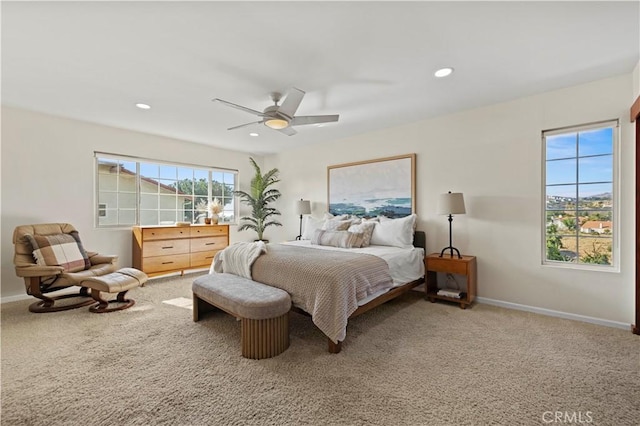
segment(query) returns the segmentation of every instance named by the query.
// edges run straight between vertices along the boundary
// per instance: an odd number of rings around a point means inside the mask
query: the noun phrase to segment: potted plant
[[[209,213],[209,218],[210,216],[212,224],[217,224],[219,220],[219,214],[222,210],[222,206],[219,201],[217,197],[212,200],[212,201],[208,203],[207,209]]]
[[[279,170],[276,168],[272,169],[263,175],[260,168],[253,158],[249,157],[250,161],[255,171],[254,176],[251,181],[251,188],[249,192],[241,191],[235,191],[242,202],[251,207],[252,215],[240,218],[245,222],[237,229],[241,231],[250,229],[256,231],[259,240],[263,241],[264,230],[269,226],[281,226],[283,225],[272,217],[282,214],[276,209],[268,205],[277,200],[281,195],[280,191],[270,187],[279,181],[278,176]]]

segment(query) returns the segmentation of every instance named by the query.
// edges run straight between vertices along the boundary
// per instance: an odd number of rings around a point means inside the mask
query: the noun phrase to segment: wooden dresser
[[[133,245],[132,249],[133,267],[141,270],[150,276],[154,276],[164,274],[196,268],[208,268],[211,264],[215,254],[229,245],[229,225],[194,225],[190,226],[133,226]]]

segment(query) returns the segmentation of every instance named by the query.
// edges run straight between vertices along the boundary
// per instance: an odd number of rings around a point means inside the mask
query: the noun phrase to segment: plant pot
[[[208,218],[204,218],[204,223],[207,224],[211,224],[212,220],[213,219],[206,217]]]

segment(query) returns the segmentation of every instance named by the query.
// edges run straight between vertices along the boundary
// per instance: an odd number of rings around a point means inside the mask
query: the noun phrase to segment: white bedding
[[[425,273],[424,260],[424,250],[421,248],[403,248],[388,246],[373,245],[363,248],[341,248],[330,246],[312,245],[309,240],[303,240],[301,241],[291,241],[282,244],[292,245],[324,250],[343,251],[354,253],[362,253],[374,255],[379,257],[386,261],[389,266],[390,274],[393,280],[394,287],[400,286],[424,277]],[[373,294],[366,298],[358,301],[358,306],[360,306],[389,290],[386,290],[378,294]]]

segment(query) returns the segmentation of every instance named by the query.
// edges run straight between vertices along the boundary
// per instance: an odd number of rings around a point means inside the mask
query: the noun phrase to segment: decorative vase
[[[219,220],[219,218],[218,214],[214,214],[216,213],[212,214],[210,219],[212,224],[218,224]]]
[[[204,223],[207,224],[211,224],[212,221],[211,218],[207,218],[209,217],[205,218],[204,219]]]

